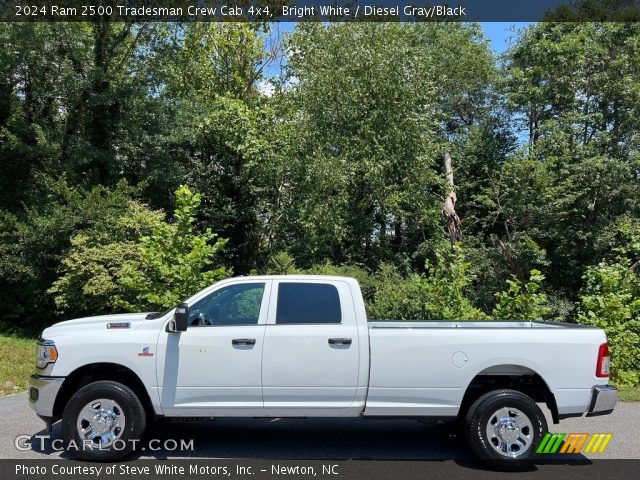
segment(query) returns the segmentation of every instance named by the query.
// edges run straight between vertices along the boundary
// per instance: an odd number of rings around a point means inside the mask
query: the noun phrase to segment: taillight
[[[600,345],[598,353],[596,372],[596,377],[605,378],[609,377],[610,365],[610,359],[608,346],[607,342]]]

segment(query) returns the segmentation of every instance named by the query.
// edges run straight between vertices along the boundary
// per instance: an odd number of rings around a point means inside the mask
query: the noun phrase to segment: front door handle
[[[350,338],[329,338],[327,343],[334,345],[351,345],[352,343],[352,339]]]
[[[235,345],[254,345],[256,344],[256,340],[251,338],[241,338],[237,339],[232,339],[232,344]]]

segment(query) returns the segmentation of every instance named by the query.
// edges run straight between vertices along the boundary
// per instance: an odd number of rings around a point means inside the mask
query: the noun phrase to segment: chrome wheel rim
[[[489,418],[486,428],[486,433],[488,441],[491,446],[496,452],[505,457],[512,458],[520,457],[526,454],[531,447],[534,436],[533,426],[531,421],[527,415],[519,409],[511,407],[503,407],[492,414]]]
[[[77,431],[85,446],[92,448],[103,448],[110,447],[114,442],[120,438],[124,430],[126,420],[124,412],[117,402],[111,399],[100,398],[87,403],[81,410],[77,419]]]

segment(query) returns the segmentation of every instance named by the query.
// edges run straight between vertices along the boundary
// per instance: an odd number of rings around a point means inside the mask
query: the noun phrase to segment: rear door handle
[[[351,345],[352,343],[352,339],[350,338],[329,338],[327,343],[334,345]]]
[[[257,344],[255,339],[247,338],[240,338],[238,339],[232,339],[232,344],[235,345],[253,345]]]

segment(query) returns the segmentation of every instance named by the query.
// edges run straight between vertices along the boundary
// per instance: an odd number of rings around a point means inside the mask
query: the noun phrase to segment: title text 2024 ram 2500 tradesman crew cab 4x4
[[[159,417],[402,417],[461,420],[473,453],[496,467],[518,469],[530,463],[548,425],[538,403],[545,403],[556,423],[564,417],[610,413],[617,402],[617,389],[608,386],[609,357],[605,334],[600,329],[557,323],[531,322],[368,322],[358,282],[352,278],[312,276],[256,276],[228,279],[214,284],[167,312],[88,317],[59,323],[43,331],[37,355],[37,374],[31,378],[29,396],[32,407],[48,423],[61,419],[64,439],[73,444],[84,459],[117,459],[127,454],[150,420]]]

